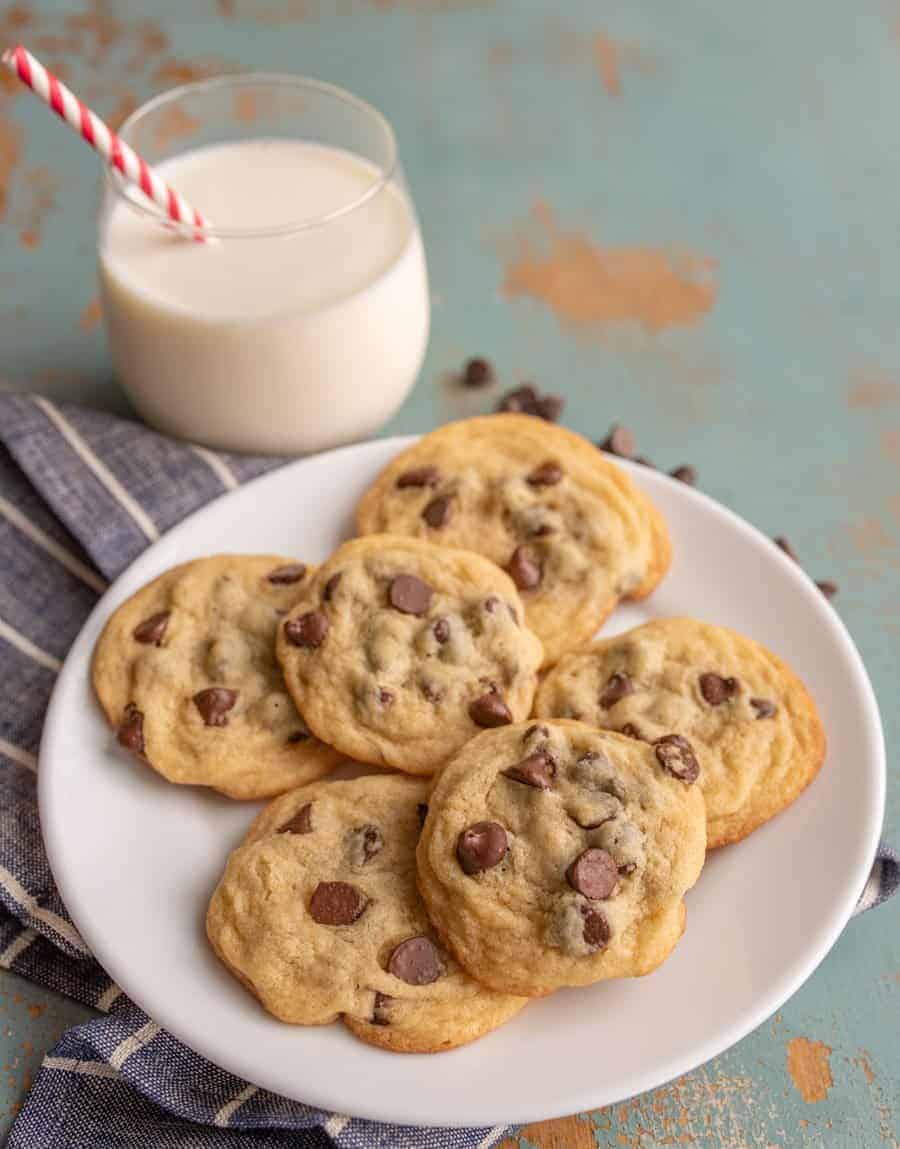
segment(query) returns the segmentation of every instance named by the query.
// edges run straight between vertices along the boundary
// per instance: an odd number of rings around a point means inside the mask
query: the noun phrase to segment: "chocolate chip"
[[[287,741],[290,744],[297,744],[308,740],[311,736],[308,731],[299,730],[293,732],[288,736]]]
[[[329,623],[327,615],[319,608],[289,620],[284,624],[285,637],[293,645],[303,648],[317,648],[324,642],[329,630]]]
[[[466,363],[462,376],[462,382],[469,387],[481,387],[491,382],[495,376],[491,363],[483,358],[476,357],[471,359]]]
[[[698,476],[696,468],[691,465],[681,465],[670,472],[671,477],[688,485],[692,486],[696,485]]]
[[[349,925],[360,917],[368,905],[368,899],[357,889],[348,883],[335,881],[333,882],[320,882],[313,893],[309,906],[309,914],[317,923],[335,926]]]
[[[428,701],[434,704],[438,703],[443,698],[443,692],[428,681],[424,681],[421,685],[421,689],[424,696]]]
[[[552,757],[544,751],[538,751],[529,755],[518,763],[504,771],[504,775],[512,780],[543,790],[551,789],[556,772],[556,766]]]
[[[385,706],[391,705],[395,699],[394,693],[386,689],[380,688],[378,694],[378,698],[380,703]]]
[[[434,498],[425,506],[421,516],[428,526],[434,529],[439,529],[445,526],[451,518],[452,506],[450,496],[442,495]]]
[[[487,728],[492,728],[510,724],[513,720],[512,715],[502,696],[497,691],[492,690],[474,699],[470,704],[468,710],[469,716],[476,725]]]
[[[440,617],[434,621],[432,628],[433,633],[436,640],[439,644],[444,644],[450,639],[450,628],[448,620],[444,617]]]
[[[535,468],[527,477],[528,484],[536,487],[557,485],[563,477],[563,469],[558,463],[551,461],[546,461]]]
[[[439,483],[441,476],[437,467],[433,465],[422,465],[402,473],[396,480],[396,487],[400,489],[409,488],[436,487]]]
[[[126,707],[117,732],[117,740],[120,745],[129,750],[138,754],[143,755],[145,751],[143,728],[144,715],[132,701]]]
[[[495,596],[489,596],[484,602],[484,609],[488,614],[493,614],[500,605],[500,599]]]
[[[653,743],[657,759],[661,766],[676,778],[689,783],[694,782],[700,774],[700,768],[692,747],[685,737],[675,734],[669,734],[657,740]]]
[[[292,818],[282,825],[279,832],[300,835],[309,834],[312,830],[311,815],[312,803],[306,803],[294,814]]]
[[[608,944],[611,936],[611,930],[605,915],[598,909],[582,905],[581,910],[584,921],[583,936],[584,941],[590,948],[595,950],[603,948]]]
[[[380,852],[384,844],[382,834],[379,828],[373,824],[367,824],[353,831],[355,847],[361,864],[367,863]]]
[[[774,717],[778,710],[777,705],[770,700],[762,698],[750,698],[750,704],[756,712],[756,720]]]
[[[646,741],[642,733],[636,725],[632,723],[626,723],[620,728],[619,732],[631,738],[642,741]]]
[[[530,384],[524,384],[519,387],[506,392],[500,399],[496,408],[498,412],[510,412],[533,413],[534,406],[538,399],[538,393],[535,387]]]
[[[374,997],[373,1010],[371,1019],[371,1023],[375,1025],[386,1026],[390,1024],[390,1006],[394,999],[389,995],[376,991]]]
[[[460,833],[457,842],[456,853],[460,866],[466,874],[474,874],[494,867],[502,861],[508,850],[508,841],[506,831],[498,822],[482,821],[472,825]]]
[[[650,469],[656,469],[655,466],[649,458],[642,456],[638,456],[633,460],[639,464]]]
[[[393,578],[390,585],[388,594],[389,602],[394,608],[403,613],[417,616],[421,616],[428,610],[433,593],[432,587],[414,575],[402,574]]]
[[[152,615],[137,625],[133,632],[133,637],[138,643],[160,646],[165,634],[171,612],[163,611]]]
[[[233,709],[238,698],[238,691],[220,687],[212,687],[199,692],[193,696],[193,701],[207,727],[223,727],[228,725],[228,712]]]
[[[601,445],[602,449],[617,456],[630,459],[635,455],[637,447],[634,434],[629,428],[619,425],[613,425],[608,435]]]
[[[423,985],[432,983],[438,979],[444,971],[434,944],[426,936],[416,936],[403,941],[393,951],[388,962],[388,971],[401,980],[411,985]]]
[[[556,533],[556,529],[549,523],[542,523],[535,527],[531,532],[531,537],[546,537]]]
[[[523,742],[526,742],[536,737],[550,738],[550,733],[549,728],[545,725],[531,725],[525,732],[523,736]]]
[[[635,871],[637,867],[635,862],[631,861],[619,865],[618,872],[620,876],[629,876]]]
[[[609,679],[600,700],[601,707],[608,709],[620,700],[634,692],[634,686],[630,677],[623,673],[614,673]]]
[[[798,557],[788,539],[784,536],[778,536],[773,539],[776,546],[795,562],[799,563]]]
[[[417,814],[419,821],[420,828],[423,827],[428,813],[428,805],[425,803],[419,803],[417,806]]]
[[[540,584],[542,576],[541,568],[528,547],[519,545],[514,551],[507,568],[509,573],[518,589],[523,590],[533,589]]]
[[[307,568],[305,564],[301,563],[294,563],[281,566],[271,571],[266,577],[269,582],[276,585],[287,585],[294,584],[302,580],[306,574]]]
[[[830,580],[822,580],[815,583],[822,594],[830,601],[838,592],[838,585],[834,582]]]
[[[724,677],[712,672],[708,672],[701,675],[699,679],[700,690],[704,699],[709,705],[718,706],[740,692],[740,683],[735,677]]]
[[[532,414],[549,422],[557,422],[561,415],[565,405],[565,401],[563,397],[558,395],[547,395],[538,399],[534,406]]]
[[[323,601],[330,602],[341,580],[343,572],[339,571],[331,575],[325,584],[322,595]]]
[[[611,854],[600,848],[587,848],[570,865],[566,872],[567,879],[572,888],[591,900],[604,900],[611,896],[618,883],[618,867]]]

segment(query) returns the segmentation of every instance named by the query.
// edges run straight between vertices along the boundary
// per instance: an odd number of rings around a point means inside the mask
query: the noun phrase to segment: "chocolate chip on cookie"
[[[426,937],[422,935],[406,939],[397,946],[392,953],[388,962],[388,972],[410,985],[424,985],[432,983],[438,979],[443,972],[443,967],[434,944]]]
[[[413,488],[436,487],[439,483],[441,478],[439,469],[432,465],[423,465],[406,471],[399,475],[396,481],[396,487],[400,489]]]
[[[340,881],[318,883],[308,906],[311,917],[320,924],[339,926],[351,924],[361,916],[368,904],[368,899],[357,889],[348,883]]]
[[[446,643],[450,637],[450,626],[448,621],[445,617],[440,617],[433,622],[432,631],[437,642],[442,645]]]
[[[312,832],[312,822],[311,817],[312,803],[306,803],[285,823],[280,828],[278,832],[291,834],[302,835]]]
[[[757,720],[770,718],[775,716],[778,710],[777,706],[772,700],[761,698],[750,698],[750,704],[756,712]]]
[[[373,1010],[371,1019],[371,1023],[380,1026],[386,1026],[391,1024],[390,1019],[390,1009],[393,998],[389,995],[376,991],[374,997]]]
[[[316,609],[286,622],[284,626],[285,637],[292,645],[303,648],[317,648],[324,642],[329,630],[329,623],[327,615],[320,609]]]
[[[556,765],[553,759],[547,752],[538,751],[529,755],[518,763],[502,772],[507,778],[541,790],[551,789],[556,772]]]
[[[473,722],[482,727],[492,728],[510,724],[513,720],[512,714],[502,696],[495,691],[491,690],[475,699],[470,704],[468,710],[469,715]]]
[[[327,580],[323,589],[322,596],[324,602],[330,602],[341,580],[343,572],[338,571]]]
[[[584,942],[593,950],[604,948],[609,943],[611,936],[611,930],[605,915],[598,909],[582,905],[581,910],[584,922],[583,931]]]
[[[641,741],[647,741],[640,729],[634,724],[629,722],[624,724],[619,728],[619,732],[628,737]]]
[[[390,585],[388,594],[390,605],[402,613],[417,616],[425,614],[429,607],[433,593],[432,587],[414,575],[402,574],[393,578]]]
[[[379,827],[371,823],[356,828],[348,835],[348,850],[351,863],[355,866],[363,866],[380,852],[384,844],[383,836]]]
[[[193,697],[193,701],[207,727],[223,727],[228,725],[228,712],[232,710],[236,703],[239,695],[238,691],[222,687],[211,687],[196,693]]]
[[[450,496],[442,495],[434,498],[427,504],[422,512],[422,517],[426,524],[434,529],[439,529],[443,527],[449,522],[452,512],[452,502]]]
[[[708,672],[701,675],[699,679],[699,685],[701,693],[706,702],[713,706],[718,706],[738,694],[740,690],[740,683],[735,677],[724,677],[712,672]]]
[[[507,567],[508,572],[519,590],[533,589],[540,584],[542,577],[542,571],[531,550],[527,546],[521,545],[515,549]]]
[[[302,580],[306,574],[307,568],[306,564],[300,563],[293,563],[283,565],[274,569],[266,576],[268,581],[275,585],[289,585],[294,584]]]
[[[171,612],[163,611],[154,614],[137,625],[132,633],[135,640],[140,643],[150,645],[160,646],[165,635]]]
[[[612,856],[606,850],[595,848],[587,848],[570,865],[566,872],[567,879],[572,888],[591,900],[604,900],[611,896],[618,884],[618,867]]]
[[[508,852],[508,839],[505,829],[499,823],[491,821],[482,821],[472,825],[460,833],[457,842],[456,854],[461,867],[466,874],[482,872],[499,864]]]
[[[635,688],[631,679],[626,673],[614,673],[610,677],[600,698],[600,705],[604,708],[608,709],[623,698],[633,693]]]
[[[657,759],[662,767],[675,777],[688,783],[694,782],[700,774],[700,768],[692,747],[689,741],[681,735],[669,734],[657,740],[653,743]]]
[[[534,487],[551,486],[558,484],[563,476],[563,469],[559,464],[553,461],[546,461],[535,468],[527,477],[528,484]]]
[[[120,745],[129,750],[141,755],[145,754],[145,748],[143,730],[144,715],[132,701],[126,707],[120,724],[117,731],[117,740]]]
[[[309,740],[311,736],[309,732],[304,730],[297,730],[290,734],[287,739],[288,744],[298,744]]]

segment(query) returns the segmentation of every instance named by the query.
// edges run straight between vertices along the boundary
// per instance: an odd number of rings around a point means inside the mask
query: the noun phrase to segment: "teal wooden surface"
[[[768,532],[788,534],[811,573],[840,582],[837,606],[863,653],[882,705],[890,756],[887,833],[900,840],[897,775],[900,608],[900,326],[898,319],[900,8],[893,0],[683,1],[417,0],[112,0],[43,2],[0,8],[0,44],[22,38],[111,118],[176,81],[227,67],[304,72],[348,86],[382,107],[396,126],[404,165],[422,217],[434,300],[432,341],[420,383],[389,431],[424,430],[450,415],[487,408],[490,394],[462,395],[447,378],[468,353],[490,355],[507,384],[526,377],[568,397],[564,423],[600,436],[613,419],[637,429],[642,451],[667,468],[689,460],[699,466],[702,487]],[[897,1146],[900,1142],[900,921],[892,905],[852,923],[814,977],[773,1019],[727,1054],[671,1086],[608,1111],[520,1135],[520,1145],[695,1146]],[[0,79],[0,376],[5,386],[127,409],[109,369],[95,301],[93,224],[97,171],[84,149],[31,98]],[[84,1011],[9,977],[0,982],[3,1122],[8,1120],[43,1049]]]

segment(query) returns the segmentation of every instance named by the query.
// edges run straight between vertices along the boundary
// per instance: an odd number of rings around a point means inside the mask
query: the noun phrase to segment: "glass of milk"
[[[180,87],[149,101],[126,121],[120,134],[212,223],[209,243],[187,240],[114,174],[105,182],[99,221],[99,267],[102,303],[110,349],[118,376],[142,417],[161,431],[214,447],[278,455],[319,450],[371,435],[394,414],[415,383],[425,353],[429,327],[429,298],[424,250],[414,208],[403,178],[392,127],[376,109],[338,87],[298,77],[253,74],[221,77]]]

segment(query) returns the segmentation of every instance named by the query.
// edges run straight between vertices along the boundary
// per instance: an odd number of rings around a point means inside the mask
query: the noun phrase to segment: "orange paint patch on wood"
[[[28,1010],[29,1016],[35,1020],[41,1017],[45,1009],[45,1005],[36,1003],[28,1006]]]
[[[100,324],[102,317],[102,312],[99,298],[95,297],[86,305],[79,318],[79,330],[86,332],[92,331]]]
[[[512,258],[507,263],[502,289],[508,299],[530,298],[547,305],[561,323],[601,333],[612,325],[631,322],[654,334],[671,327],[696,325],[713,307],[717,298],[716,261],[705,257],[653,247],[602,247],[582,231],[565,231],[557,228],[551,207],[541,201],[534,206],[529,224],[518,236]]]
[[[518,1138],[540,1149],[597,1149],[591,1121],[575,1116],[556,1120],[535,1123],[525,1127],[519,1131]],[[521,1140],[508,1137],[497,1149],[518,1149]]]
[[[12,181],[22,156],[23,148],[23,132],[20,126],[6,118],[0,118],[0,221],[4,220],[9,204]]]
[[[47,218],[55,209],[57,205],[58,179],[48,167],[38,167],[27,172],[21,182],[21,191],[24,195],[24,201],[20,205],[21,194],[17,198],[17,206],[12,218],[19,229],[19,239],[22,246],[31,249],[38,247],[42,241],[43,231]]]
[[[610,97],[616,98],[621,95],[621,79],[619,69],[619,44],[614,40],[603,33],[597,33],[593,43],[593,51],[597,68],[603,83]]]
[[[879,433],[879,447],[883,456],[890,461],[900,466],[900,428],[886,428]]]
[[[787,1068],[795,1088],[805,1103],[815,1103],[824,1100],[833,1084],[833,1079],[830,1066],[831,1048],[820,1041],[812,1041],[800,1035],[787,1042]]]
[[[900,385],[884,373],[867,370],[853,372],[845,395],[847,407],[852,410],[877,410],[900,403]]]
[[[159,62],[151,78],[158,83],[169,85],[179,85],[209,78],[224,72],[231,72],[235,70],[234,66],[219,58],[213,57],[192,60],[169,57]]]
[[[871,1063],[871,1057],[867,1050],[860,1048],[858,1056],[851,1059],[851,1062],[862,1070],[868,1084],[872,1085],[877,1078]]]

